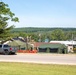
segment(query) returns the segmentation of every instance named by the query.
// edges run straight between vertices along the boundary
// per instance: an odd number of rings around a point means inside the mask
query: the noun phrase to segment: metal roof
[[[40,48],[62,48],[66,45],[60,44],[51,43],[49,44],[43,44],[38,47]]]

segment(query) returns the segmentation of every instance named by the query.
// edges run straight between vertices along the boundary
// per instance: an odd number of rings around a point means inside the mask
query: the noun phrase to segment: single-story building
[[[43,44],[38,47],[38,52],[43,52],[56,53],[61,53],[66,54],[67,52],[67,48],[64,44],[54,43],[51,43],[47,44]]]
[[[34,48],[38,50],[38,52],[53,53],[67,53],[67,48],[64,44],[56,43],[51,43],[39,42],[35,42],[34,44]]]

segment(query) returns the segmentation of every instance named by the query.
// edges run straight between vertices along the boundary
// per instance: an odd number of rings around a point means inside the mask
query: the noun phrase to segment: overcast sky
[[[20,22],[19,23],[15,23],[15,26],[18,27],[71,27],[75,28],[74,27],[76,28],[76,0],[0,0],[1,1],[2,1],[9,5],[10,8],[12,12],[14,12],[17,17],[18,17]]]

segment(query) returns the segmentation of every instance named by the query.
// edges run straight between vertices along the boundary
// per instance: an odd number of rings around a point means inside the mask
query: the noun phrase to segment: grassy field
[[[75,65],[68,66],[70,65],[51,65],[47,64],[49,65],[41,64],[36,64],[22,63],[8,63],[0,62],[0,75],[76,75],[76,65],[74,66]]]

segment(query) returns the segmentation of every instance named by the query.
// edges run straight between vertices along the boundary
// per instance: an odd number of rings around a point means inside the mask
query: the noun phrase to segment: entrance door
[[[58,48],[49,48],[51,54],[52,53],[58,53]]]

